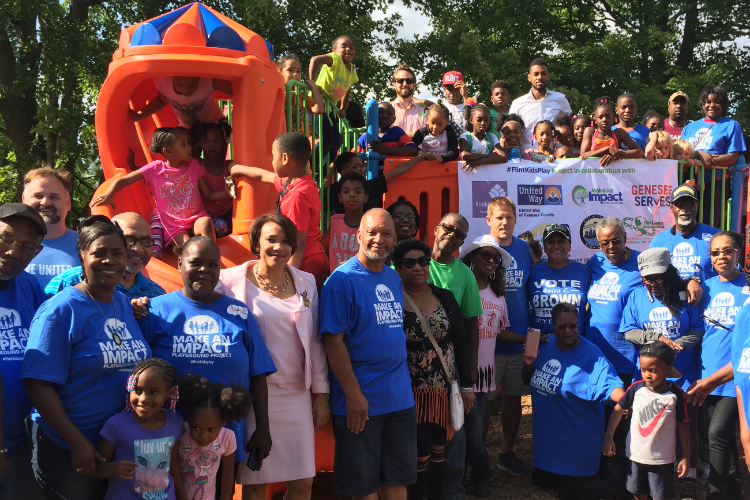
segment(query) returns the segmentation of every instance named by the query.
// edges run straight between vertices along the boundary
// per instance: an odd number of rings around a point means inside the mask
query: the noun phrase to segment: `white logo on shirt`
[[[187,335],[173,335],[172,357],[197,358],[206,358],[210,359],[231,357],[229,350],[231,343],[231,335],[222,335],[217,320],[207,315],[196,315],[186,320],[183,326],[183,332]],[[206,361],[205,364],[213,364],[213,361]]]
[[[684,242],[678,244],[673,248],[672,257],[688,257],[693,255],[694,250],[692,244]]]
[[[541,370],[552,375],[558,375],[561,370],[561,363],[555,359],[551,359],[546,362]]]
[[[655,322],[658,321],[670,321],[673,317],[671,313],[668,308],[664,307],[658,307],[653,309],[649,313],[649,321]]]
[[[29,334],[28,329],[22,329],[20,315],[17,310],[0,307],[0,355],[18,355],[22,356],[25,350]]]
[[[132,335],[128,331],[126,323],[109,317],[105,322],[103,329],[109,340],[108,342],[99,342],[99,346],[104,358],[104,369],[116,368],[122,371],[127,371],[141,361],[145,359],[147,351],[145,343],[139,340],[133,339]]]
[[[708,233],[702,233],[702,237],[701,235],[702,240],[710,242],[711,239],[713,235]]]
[[[393,294],[389,288],[386,285],[380,284],[377,285],[375,290],[377,298],[381,302],[390,302],[395,300]]]
[[[735,300],[734,296],[729,292],[723,292],[716,295],[711,302],[711,307],[729,307],[734,306]]]
[[[742,373],[750,373],[750,347],[743,348],[743,349],[740,361],[738,366],[736,370]]]
[[[530,381],[530,386],[543,393],[555,395],[557,389],[560,385],[562,381],[561,377],[558,377],[562,368],[561,363],[555,359],[549,359],[544,365],[541,370],[535,370]]]
[[[516,260],[512,255],[511,258],[511,263],[507,269],[506,270],[506,271],[510,270],[514,270],[518,269],[518,265]]]
[[[227,313],[231,315],[239,316],[243,319],[247,319],[248,315],[248,309],[245,307],[233,304],[230,304],[227,308]]]
[[[183,332],[189,335],[204,335],[219,334],[219,327],[216,320],[206,315],[198,315],[192,317],[184,323]]]
[[[611,271],[604,274],[601,279],[600,282],[601,285],[613,285],[619,282],[619,275],[616,273]]]
[[[380,284],[376,286],[375,294],[379,302],[374,304],[378,325],[390,324],[403,325],[403,309],[402,304],[396,301],[393,293],[386,285]]]

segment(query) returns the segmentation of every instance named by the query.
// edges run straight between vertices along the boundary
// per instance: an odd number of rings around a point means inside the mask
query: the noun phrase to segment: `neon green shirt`
[[[351,64],[351,71],[347,70],[346,66],[340,54],[333,52],[329,54],[332,58],[333,62],[331,66],[325,65],[322,66],[315,82],[333,102],[338,105],[352,86],[359,81],[354,64]]]
[[[483,309],[475,276],[471,270],[462,262],[458,259],[454,259],[450,264],[442,264],[432,260],[429,266],[429,272],[430,282],[436,286],[451,291],[461,308],[462,314],[465,319],[483,315]]]

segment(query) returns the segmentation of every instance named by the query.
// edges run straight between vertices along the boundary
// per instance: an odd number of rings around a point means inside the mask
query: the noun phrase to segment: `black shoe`
[[[480,498],[485,498],[490,496],[490,480],[481,480],[483,481],[478,481],[474,483],[473,491],[472,492],[475,497]]]
[[[697,500],[696,483],[695,479],[691,478],[683,478],[681,482],[680,493],[680,500]]]
[[[526,466],[520,461],[512,451],[504,454],[501,453],[498,457],[498,468],[509,472],[514,475],[527,475],[529,472]]]

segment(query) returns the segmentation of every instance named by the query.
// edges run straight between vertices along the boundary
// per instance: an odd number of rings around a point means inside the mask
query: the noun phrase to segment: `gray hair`
[[[440,220],[441,223],[444,220],[449,217],[456,217],[463,221],[467,226],[468,229],[469,225],[469,221],[462,214],[458,213],[446,213]]]
[[[602,229],[608,227],[613,227],[618,228],[625,235],[625,228],[622,222],[619,218],[611,216],[613,217],[606,217],[600,220],[597,224],[596,228],[597,232]]]

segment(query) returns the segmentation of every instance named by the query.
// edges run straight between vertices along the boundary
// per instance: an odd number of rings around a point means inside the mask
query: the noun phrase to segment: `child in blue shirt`
[[[629,93],[625,93],[618,97],[615,110],[619,120],[617,124],[612,126],[612,130],[619,128],[624,129],[637,144],[644,151],[649,138],[650,129],[644,125],[635,123],[635,117],[637,114],[637,104],[635,96]],[[623,149],[628,149],[627,145],[623,145]]]
[[[383,102],[378,105],[378,115],[380,138],[369,142],[369,148],[378,153],[387,156],[416,156],[419,151],[417,147],[402,128],[394,125],[396,118],[394,108],[390,102]],[[359,151],[365,151],[368,146],[368,139],[367,134],[362,134],[358,140],[357,144]],[[379,165],[382,171],[384,161],[381,160]]]

